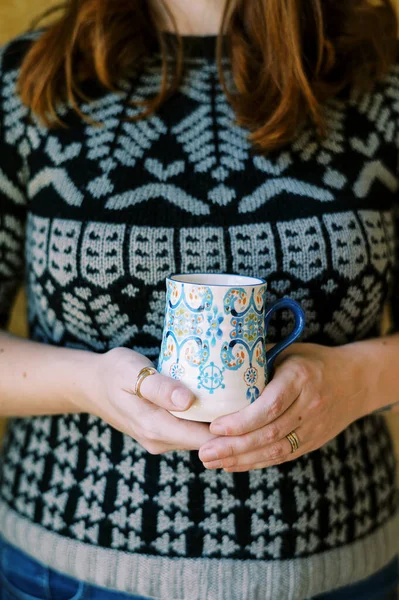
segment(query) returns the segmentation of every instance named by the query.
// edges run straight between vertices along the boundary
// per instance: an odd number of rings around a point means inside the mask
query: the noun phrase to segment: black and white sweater
[[[398,197],[399,66],[395,66],[371,94],[352,92],[329,101],[324,108],[330,133],[320,144],[311,127],[303,127],[294,143],[265,157],[257,154],[247,141],[247,132],[234,124],[234,115],[220,87],[214,57],[215,38],[187,39],[186,76],[179,92],[153,117],[133,123],[124,119],[137,113],[128,103],[155,93],[160,83],[159,57],[149,58],[145,67],[122,82],[122,94],[104,92],[94,83],[88,87],[96,100],[82,109],[105,126],[101,129],[81,121],[67,105],[59,109],[69,128],[48,131],[29,117],[15,90],[21,59],[30,41],[23,37],[2,50],[0,65],[0,323],[5,327],[15,291],[24,277],[28,295],[30,337],[43,343],[104,352],[117,345],[132,348],[156,360],[160,345],[165,303],[165,277],[173,272],[233,272],[267,278],[269,302],[285,295],[298,300],[306,312],[307,326],[301,340],[328,345],[346,344],[378,334],[384,303],[395,298],[396,270],[395,203]],[[399,535],[394,453],[384,417],[373,415],[358,421],[320,450],[278,467],[238,474],[205,470],[196,452],[173,452],[156,456],[94,416],[81,414],[11,419],[3,450],[0,493],[0,527],[6,539],[54,569],[95,584],[162,600],[300,600],[365,577],[384,566],[397,552]],[[278,340],[291,326],[290,315],[282,313],[274,320],[270,340]]]

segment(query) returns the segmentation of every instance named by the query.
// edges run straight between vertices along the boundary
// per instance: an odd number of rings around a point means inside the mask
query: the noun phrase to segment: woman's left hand
[[[216,419],[210,426],[211,433],[220,436],[205,444],[199,449],[199,457],[208,469],[223,468],[227,471],[240,472],[264,468],[290,461],[319,448],[335,437],[350,424],[367,413],[367,397],[369,390],[370,369],[364,356],[355,349],[356,344],[330,348],[318,344],[293,344],[276,361],[276,370],[273,378],[256,401],[238,412]],[[294,431],[299,441],[299,448],[294,453],[286,436]]]

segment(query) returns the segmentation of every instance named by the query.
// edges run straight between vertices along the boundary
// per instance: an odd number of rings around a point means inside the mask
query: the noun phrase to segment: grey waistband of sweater
[[[386,565],[399,552],[399,514],[372,534],[350,545],[306,558],[282,561],[267,561],[201,558],[172,558],[149,556],[106,549],[74,541],[48,531],[16,513],[0,501],[0,517],[1,531],[4,538],[47,566],[89,583],[158,600],[274,600],[282,598],[289,600],[301,600],[360,580],[367,577]]]

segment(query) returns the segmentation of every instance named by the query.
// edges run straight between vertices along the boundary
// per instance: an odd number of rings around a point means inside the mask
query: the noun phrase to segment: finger
[[[292,461],[302,456],[305,452],[300,453],[302,454],[293,455],[284,460],[271,463],[269,462],[261,462],[249,464],[241,465],[234,467],[223,469],[227,472],[246,472],[256,470],[269,468],[277,466],[286,462]]]
[[[158,373],[148,377],[143,382],[140,390],[143,397],[159,406],[168,410],[180,411],[184,411],[191,405],[195,398],[194,394],[182,384],[171,378]]]
[[[200,422],[187,420],[179,418],[171,414],[165,409],[144,398],[123,394],[123,398],[121,399],[120,406],[132,428],[139,429],[139,435],[149,441],[166,443],[171,445],[176,449],[197,450],[204,444],[216,438],[209,430],[209,424]]]
[[[167,410],[150,401],[122,390],[114,396],[108,415],[103,409],[103,418],[110,423],[112,419],[116,419],[123,424],[118,427],[135,439],[142,438],[154,442],[170,443],[174,449],[188,449],[197,450],[204,444],[214,439],[215,435],[209,432],[209,423],[204,423],[182,419],[170,414]],[[146,379],[155,378],[155,374]]]
[[[217,419],[210,426],[211,432],[220,435],[242,435],[260,428],[272,422],[282,414],[293,404],[300,394],[300,385],[299,380],[295,376],[294,370],[281,368],[276,374],[274,378],[266,387],[262,394],[251,404],[237,412]]]
[[[104,407],[100,414],[98,415],[112,427],[116,430],[121,432],[126,435],[128,435],[145,447],[145,441],[137,424],[132,422],[132,407],[125,399],[129,397],[125,394],[121,394],[121,398],[117,398],[115,403],[109,406]],[[163,442],[164,450],[165,451],[174,449]],[[137,411],[137,407],[135,407],[135,411]]]
[[[297,435],[298,428],[303,421],[303,412],[301,404],[301,395],[297,399],[281,416],[271,423],[262,428],[262,436],[264,440],[269,440],[269,444],[284,438],[293,432]],[[313,425],[308,422],[304,424],[307,426],[307,429]],[[301,427],[301,431],[303,431],[303,424]]]
[[[140,432],[138,431],[137,427],[134,429],[129,427],[129,422],[128,422],[119,418],[111,417],[106,420],[112,427],[126,435],[130,436],[146,450],[149,451],[148,442],[144,437],[140,436]],[[155,442],[151,441],[151,449],[153,454],[157,453],[158,454],[165,452],[172,451],[176,449],[176,447],[172,445],[161,441]]]
[[[129,412],[125,407],[123,416],[113,414],[106,417],[107,422],[116,429],[132,437],[148,451],[153,454],[159,454],[179,450],[197,450],[200,445],[204,440],[208,441],[213,435],[209,433],[209,429],[206,425],[201,432],[191,430],[186,439],[179,431],[177,439],[167,441],[163,438],[170,438],[172,435],[164,435],[161,427],[151,427],[147,425],[141,426],[129,419]],[[163,412],[169,415],[164,409],[156,407],[159,412]],[[177,420],[176,417],[172,417]]]
[[[243,464],[235,465],[237,466],[226,467],[224,470],[227,472],[244,472],[252,470],[262,469],[280,465],[281,464],[293,461],[317,448],[307,445],[309,444],[301,446],[301,448],[285,457],[285,458],[272,461],[266,461],[262,458],[260,461]]]
[[[169,377],[157,373],[147,376],[142,382],[139,389],[141,395],[146,399],[167,410],[179,411],[183,411],[190,407],[195,398],[194,394],[186,387],[181,383]],[[133,377],[132,377],[134,384],[130,383],[123,389],[134,396],[135,381],[139,372],[142,367],[141,366]]]
[[[299,447],[296,452],[292,452],[292,445],[286,437],[271,445],[261,448],[240,454],[236,454],[224,457],[219,457],[219,459],[210,461],[204,461],[204,466],[209,469],[222,468],[233,468],[245,465],[247,466],[255,464],[266,463],[269,465],[276,464],[280,464],[288,460],[293,458],[293,454],[297,454],[301,448],[301,431],[297,429],[296,433],[299,443]],[[200,458],[203,456],[201,449]]]
[[[176,449],[187,450],[198,450],[204,444],[214,439],[214,435],[210,433],[208,423],[197,422],[178,418],[165,410],[153,404],[149,408],[149,413],[145,415],[146,423],[144,428],[146,437],[155,441],[160,440],[171,445]]]
[[[231,436],[220,436],[213,441],[200,448],[199,458],[203,461],[209,461],[221,459],[248,453],[274,444],[285,438],[294,428],[286,425],[291,419],[283,419],[284,415],[293,411],[291,406],[282,417],[265,426],[245,434],[233,437]]]

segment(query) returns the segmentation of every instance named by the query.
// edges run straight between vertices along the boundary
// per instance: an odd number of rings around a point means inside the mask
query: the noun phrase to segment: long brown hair
[[[249,128],[251,141],[264,151],[271,150],[291,141],[305,116],[312,119],[319,133],[323,134],[322,102],[352,83],[367,88],[384,75],[396,57],[397,17],[390,0],[328,0],[226,0],[223,22],[217,44],[217,59],[221,81],[240,125]],[[159,93],[142,105],[142,117],[153,112],[178,89],[183,71],[183,47],[181,40],[175,46],[176,58],[174,72],[170,73],[167,43],[156,22],[148,0],[67,0],[59,17],[49,25],[33,44],[23,62],[19,83],[22,100],[38,115],[47,126],[63,125],[57,114],[57,103],[67,100],[84,119],[79,107],[79,99],[84,97],[81,86],[86,79],[95,78],[108,90],[117,90],[118,83],[129,70],[136,67],[158,47],[162,53],[163,75]],[[229,54],[235,86],[233,91],[226,85],[222,58],[225,51]]]

